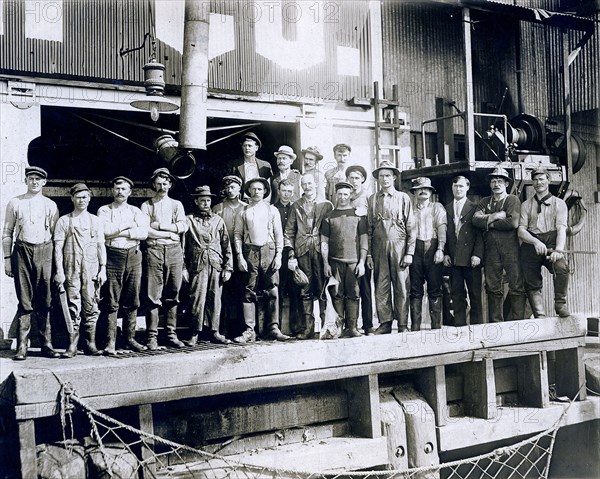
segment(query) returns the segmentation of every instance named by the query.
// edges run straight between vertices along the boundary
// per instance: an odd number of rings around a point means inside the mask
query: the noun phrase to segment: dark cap
[[[87,187],[87,185],[83,183],[77,183],[70,188],[70,195],[73,196],[78,193],[84,191],[90,192],[91,194],[91,190]]]
[[[412,180],[413,184],[410,189],[412,191],[423,188],[427,188],[431,190],[435,193],[436,191],[434,187],[432,186],[430,178],[424,177],[418,177]]]
[[[32,174],[34,174],[38,175],[43,178],[46,179],[48,176],[47,172],[42,168],[37,166],[30,166],[25,168],[25,175],[26,177]]]
[[[228,175],[224,177],[223,176],[222,182],[223,186],[226,186],[232,183],[237,183],[241,187],[243,182],[241,178],[235,175]]]
[[[134,185],[132,180],[124,176],[117,176],[112,180],[112,184],[115,185],[116,183],[121,181],[129,184],[132,189]]]
[[[264,198],[267,198],[270,194],[270,184],[268,180],[264,178],[260,177],[259,177],[249,180],[245,183],[243,188],[244,192],[248,197],[252,195],[249,194],[249,188],[251,184],[255,182],[259,182],[262,183],[265,188],[265,191]]]
[[[171,183],[175,183],[176,179],[170,172],[168,168],[164,167],[163,167],[156,169],[152,174],[150,178],[150,180],[151,184],[158,175],[162,175],[166,176],[170,179]]]
[[[363,176],[363,183],[366,181],[367,175],[366,169],[359,165],[352,165],[347,168],[345,172],[345,176],[348,177],[351,172],[357,172]]]
[[[337,144],[333,147],[333,151],[334,153],[339,149],[346,149],[350,152],[351,152],[351,148],[348,144],[340,143],[342,144]]]
[[[302,154],[309,153],[313,154],[317,157],[317,161],[323,160],[323,156],[320,152],[319,148],[316,146],[310,146],[306,148],[301,150]]]
[[[531,178],[533,179],[538,175],[544,175],[548,178],[546,179],[550,179],[550,174],[546,169],[539,167],[541,168],[536,168],[531,174]]]
[[[341,181],[335,184],[335,190],[337,191],[340,189],[346,188],[352,190],[353,188],[353,187],[350,183],[343,181]]]
[[[254,141],[257,143],[259,150],[262,146],[262,144],[260,140],[256,134],[252,132],[246,132],[241,136],[242,142],[243,144],[244,140],[249,139]]]
[[[212,194],[209,186],[199,186],[195,188],[194,192],[191,193],[191,196],[198,197],[214,197],[217,195]]]

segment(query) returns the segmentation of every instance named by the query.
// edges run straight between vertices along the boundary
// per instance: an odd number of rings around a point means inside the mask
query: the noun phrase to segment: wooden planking
[[[418,376],[419,389],[426,399],[428,403],[432,408],[435,414],[436,426],[444,426],[447,421],[448,413],[446,387],[445,366],[436,366],[425,370]]]
[[[573,348],[574,349],[557,350],[555,354],[556,362],[555,380],[556,392],[558,396],[567,396],[572,399],[577,396],[578,400],[584,400],[587,396],[587,392],[585,386],[585,368],[583,360],[583,347]]]
[[[517,364],[510,364],[497,367],[495,364],[494,370],[496,390],[497,395],[509,392],[516,392],[518,389],[518,383]],[[519,358],[520,361],[526,358]]]
[[[549,395],[548,368],[546,352],[542,351],[538,355],[519,358],[517,365],[518,369],[518,389],[519,405],[544,408],[549,406]]]
[[[408,450],[404,412],[402,407],[389,391],[380,391],[381,426],[382,433],[387,442],[388,468],[395,470],[403,470],[408,469]]]
[[[70,382],[81,398],[110,396],[111,401],[104,403],[104,407],[125,405],[118,400],[121,393],[125,396],[150,394],[150,399],[143,402],[155,402],[154,395],[160,400],[160,390],[166,390],[166,396],[174,392],[172,388],[211,389],[210,395],[229,389],[235,391],[239,386],[248,390],[268,386],[277,387],[278,376],[283,386],[294,381],[314,382],[314,370],[324,374],[323,380],[402,370],[419,368],[442,364],[446,361],[459,362],[495,356],[526,354],[529,347],[533,352],[542,349],[553,350],[582,343],[585,332],[585,318],[574,318],[565,319],[551,318],[457,328],[445,328],[441,330],[330,341],[316,341],[270,345],[254,345],[223,348],[195,353],[203,360],[189,361],[186,356],[175,354],[154,357],[149,362],[147,357],[128,358],[125,369],[121,359],[96,358],[63,367],[57,363],[54,372],[64,382]],[[49,363],[45,360],[43,369],[14,369],[17,404],[52,403],[61,388],[54,374],[46,369]],[[98,374],[105,374],[110,380],[98,381]],[[180,367],[184,359],[186,368]]]
[[[565,403],[552,403],[546,408],[510,407],[498,407],[495,418],[485,419],[469,417],[451,418],[446,427],[438,429],[440,451],[445,452],[508,439],[526,435],[532,435],[548,429],[556,423],[569,405]],[[562,421],[560,426],[565,426],[598,419],[600,415],[600,397],[589,397],[586,401],[576,402],[571,405]]]
[[[494,417],[496,413],[496,394],[493,363],[492,359],[485,359],[480,362],[470,363],[464,364],[464,395],[465,411],[471,416],[487,419]]]
[[[17,421],[19,443],[19,450],[21,470],[21,479],[38,479],[36,450],[35,429],[34,420]]]
[[[352,434],[361,437],[375,438],[381,436],[381,419],[379,403],[379,387],[377,375],[369,375],[346,380],[346,389],[348,397],[348,414],[349,422]]]

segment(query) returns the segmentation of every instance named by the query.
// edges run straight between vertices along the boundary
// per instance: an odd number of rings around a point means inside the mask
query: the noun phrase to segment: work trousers
[[[127,249],[120,249],[107,246],[107,271],[106,312],[109,313],[117,312],[120,306],[125,311],[130,312],[136,310],[139,306],[139,296],[141,284],[142,270],[142,255],[140,250],[137,246]]]
[[[416,240],[415,254],[413,256],[413,261],[409,268],[410,284],[410,299],[421,299],[424,295],[424,284],[426,281],[428,296],[431,299],[442,297],[443,278],[443,263],[435,264],[434,257],[438,244],[437,238],[428,241]]]
[[[11,263],[18,302],[17,316],[20,317],[35,312],[39,319],[47,317],[51,302],[51,283],[53,248],[52,241],[39,244],[32,244],[16,240],[11,257]]]
[[[308,284],[301,287],[300,295],[302,300],[305,301],[317,299],[321,296],[324,284],[324,277],[322,257],[320,253],[317,249],[310,249],[308,252],[301,256],[297,257],[299,267],[306,275],[308,279]]]
[[[402,268],[400,264],[405,254],[406,244],[405,239],[392,239],[380,241],[373,241],[372,248],[372,254],[374,266],[375,301],[379,322],[383,323],[398,320],[399,326],[407,327],[408,323],[408,313],[409,309],[408,302],[409,272],[408,268]]]
[[[268,243],[262,246],[258,246],[247,244],[242,245],[243,255],[247,263],[248,271],[245,276],[245,287],[244,302],[249,303],[256,303],[258,296],[277,288],[279,283],[279,278],[278,271],[273,269],[273,262],[276,252],[274,243]]]
[[[65,280],[64,284],[67,295],[69,309],[71,320],[74,324],[79,324],[80,320],[84,325],[95,324],[99,315],[99,310],[98,303],[99,295],[97,290],[99,286],[95,280],[99,270],[99,265],[97,254],[93,256],[84,256],[82,251],[82,254],[70,255],[64,255],[64,264]]]
[[[200,271],[194,273],[190,279],[190,292],[191,302],[192,324],[193,331],[200,332],[204,325],[214,331],[219,332],[222,298],[222,289],[223,285],[220,272],[208,264]]]
[[[482,269],[480,266],[475,268],[458,266],[453,266],[450,270],[450,291],[452,302],[454,317],[454,326],[463,326],[467,325],[467,314],[466,316],[467,304],[466,298],[468,293],[470,308],[470,324],[483,324],[482,307]]]
[[[536,254],[534,245],[523,243],[521,245],[521,260],[524,284],[526,292],[532,291],[541,290],[543,286],[542,272],[541,271],[542,266],[546,267],[552,274],[554,283],[555,297],[565,297],[567,293],[567,288],[569,276],[569,268],[564,258],[553,263],[550,260],[548,256]],[[556,245],[556,231],[538,234],[534,236],[545,244],[549,248],[555,249]]]
[[[356,267],[357,263],[346,263],[334,260],[330,260],[330,264],[332,271],[332,275],[339,283],[336,289],[336,293],[333,297],[342,301],[346,299],[359,300],[360,296],[359,282],[354,271]]]
[[[244,289],[243,274],[239,271],[237,255],[234,255],[233,262],[233,272],[229,281],[225,282],[222,287],[221,298],[221,309],[220,326],[222,334],[229,337],[235,337],[242,333],[245,329],[243,317],[242,302],[240,299],[244,297]]]
[[[373,316],[372,293],[372,270],[365,266],[365,274],[359,278],[360,299],[362,322],[362,326],[365,331],[368,329],[373,327]]]
[[[167,314],[167,319],[168,323],[176,322],[176,312],[179,301],[179,293],[182,282],[183,256],[181,245],[178,242],[170,245],[154,245],[147,248],[146,255],[147,292],[148,300],[147,308],[149,313],[158,308],[163,307]],[[167,324],[167,329],[175,330],[176,324]]]

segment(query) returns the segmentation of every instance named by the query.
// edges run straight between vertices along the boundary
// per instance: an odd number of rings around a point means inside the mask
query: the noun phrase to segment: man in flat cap
[[[400,175],[400,171],[390,162],[384,161],[371,173],[377,180],[380,190],[369,197],[368,204],[369,242],[369,253],[366,264],[373,269],[374,275],[376,307],[380,324],[374,334],[391,334],[393,320],[398,320],[398,332],[406,330],[408,323],[408,291],[409,267],[412,262],[415,250],[416,234],[413,206],[409,196],[395,189],[395,181]]]
[[[220,321],[221,332],[228,337],[235,337],[245,329],[243,321],[242,303],[241,299],[244,293],[244,288],[235,253],[233,256],[233,272],[230,280],[223,284],[222,293],[221,322]],[[212,211],[224,220],[230,240],[232,251],[233,249],[233,239],[235,218],[240,209],[248,203],[241,200],[241,193],[242,181],[240,177],[235,175],[227,175],[222,180],[221,196],[224,198],[222,202],[212,207]]]
[[[263,199],[270,194],[270,182],[264,178],[255,178],[244,184],[244,191],[249,200],[249,204],[241,209],[236,217],[234,231],[234,244],[240,270],[244,274],[245,292],[242,306],[246,328],[242,334],[233,340],[242,344],[256,341],[256,332],[257,314],[268,317],[265,324],[258,324],[264,339],[284,341],[290,338],[280,332],[279,323],[278,270],[280,270],[283,247],[283,233],[279,211]]]
[[[320,230],[322,222],[326,215],[333,210],[333,206],[328,200],[321,200],[317,198],[315,181],[312,175],[304,174],[301,180],[301,186],[304,192],[302,197],[292,204],[291,211],[285,229],[285,246],[289,251],[289,263],[293,266],[297,265],[308,277],[308,284],[302,286],[300,294],[301,298],[303,318],[300,330],[296,335],[299,340],[312,339],[315,325],[314,306],[315,299],[319,298],[319,306],[322,326],[325,321],[325,315],[326,301],[321,298],[324,283],[323,260],[320,247]]]
[[[370,193],[365,186],[367,175],[366,169],[359,165],[352,165],[345,170],[347,182],[351,184],[353,188],[351,196],[351,204],[358,216],[367,216],[368,200]],[[373,322],[372,289],[372,269],[366,266],[365,273],[359,279],[362,326],[364,332],[368,335],[374,333]]]
[[[497,167],[488,175],[493,196],[486,197],[481,200],[473,217],[473,225],[483,230],[485,263],[484,267],[489,310],[489,322],[500,322],[504,320],[518,320],[524,318],[525,302],[525,295],[519,255],[519,240],[516,232],[519,224],[521,205],[519,198],[514,195],[508,194],[507,190],[511,183],[511,179],[505,168]],[[509,295],[511,307],[508,317],[504,318],[503,309],[503,270],[508,277]]]
[[[119,176],[113,179],[113,202],[98,209],[98,217],[104,221],[107,256],[107,288],[102,309],[108,316],[108,340],[104,351],[105,355],[116,355],[117,314],[120,307],[124,311],[123,328],[125,347],[134,351],[144,351],[146,347],[137,342],[135,338],[137,313],[140,302],[139,298],[142,275],[142,254],[139,243],[148,237],[149,219],[140,209],[127,203],[128,199],[132,192],[133,180],[123,176]]]
[[[281,181],[286,180],[293,185],[294,189],[291,201],[295,201],[299,199],[302,193],[300,185],[301,172],[291,168],[293,163],[296,159],[296,155],[291,147],[282,144],[274,155],[277,160],[278,171],[271,180],[271,186],[272,196],[271,201],[273,204],[277,202],[279,190],[278,186]]]
[[[343,319],[345,327],[342,333],[342,337],[357,337],[362,335],[357,328],[359,309],[360,293],[358,280],[364,275],[368,246],[367,232],[368,228],[366,216],[359,216],[351,204],[352,185],[347,182],[339,182],[335,185],[337,205],[334,210],[326,215],[321,226],[321,252],[323,259],[325,277],[333,277],[339,282],[335,293],[332,297],[333,305],[338,317]]]
[[[427,283],[427,291],[431,324],[431,329],[440,329],[442,324],[442,299],[444,250],[446,241],[447,223],[446,211],[441,203],[431,201],[431,197],[435,190],[429,178],[423,177],[414,178],[411,190],[415,198],[414,208],[416,236],[416,245],[412,263],[409,268],[410,286],[410,305],[411,331],[419,331],[421,327],[422,311],[422,301],[424,293],[424,283]],[[401,329],[406,332],[406,327],[402,324]]]
[[[314,177],[317,190],[317,198],[321,201],[326,199],[325,193],[326,181],[324,173],[318,168],[318,163],[324,158],[317,146],[310,146],[301,150],[303,161],[303,174],[309,174]]]
[[[336,144],[333,148],[334,157],[336,161],[337,165],[325,172],[326,184],[326,199],[333,203],[334,203],[336,194],[335,189],[335,184],[340,181],[346,181],[346,176],[345,171],[351,152],[351,147],[346,144]]]
[[[252,132],[247,132],[242,135],[242,141],[241,146],[243,157],[233,163],[229,174],[235,175],[241,178],[243,184],[252,179],[260,177],[269,180],[273,175],[272,168],[269,162],[260,159],[256,157],[257,151],[261,148],[262,144],[260,140],[256,134]]]
[[[55,281],[66,290],[73,333],[69,335],[69,346],[61,357],[70,358],[77,354],[78,341],[82,330],[84,339],[84,353],[90,355],[100,354],[96,346],[96,325],[99,314],[98,304],[100,287],[106,280],[106,255],[104,231],[104,225],[98,217],[88,212],[88,208],[91,198],[91,190],[83,183],[77,183],[69,191],[74,208],[72,212],[59,218],[56,225],[54,235],[54,255],[56,268]]]
[[[147,349],[152,350],[158,349],[158,335],[159,309],[162,308],[166,317],[166,345],[175,348],[181,348],[185,346],[178,338],[176,330],[177,324],[177,311],[182,280],[183,254],[180,235],[186,232],[188,228],[183,205],[180,201],[170,198],[168,194],[175,180],[167,168],[159,168],[153,172],[150,181],[151,186],[156,195],[142,204],[141,211],[148,216],[149,225],[145,254],[145,275],[147,295],[146,304],[146,313]]]
[[[524,202],[521,207],[518,235],[522,242],[520,249],[520,256],[525,290],[535,318],[546,316],[543,298],[541,290],[543,285],[541,269],[544,265],[553,275],[555,312],[561,317],[568,317],[570,313],[566,305],[566,300],[570,271],[563,254],[566,242],[568,210],[566,203],[549,192],[549,173],[540,167],[531,173],[535,195]]]
[[[52,237],[58,216],[57,206],[53,201],[43,195],[43,188],[48,176],[45,170],[36,166],[30,166],[25,168],[25,182],[27,186],[27,192],[11,199],[7,205],[2,238],[5,274],[14,278],[15,288],[18,300],[17,318],[18,324],[17,348],[14,360],[26,360],[28,348],[28,341],[31,324],[31,315],[35,314],[40,337],[42,355],[54,358],[60,356],[52,347],[51,327],[49,312],[51,301]]]
[[[186,270],[189,274],[192,322],[192,335],[187,344],[191,346],[196,345],[204,329],[210,340],[217,343],[227,344],[232,342],[220,333],[220,325],[223,284],[229,281],[233,270],[233,262],[231,244],[225,223],[221,217],[210,210],[213,196],[208,186],[198,186],[192,194],[196,207],[196,211],[186,217],[188,228],[185,238],[185,254]]]

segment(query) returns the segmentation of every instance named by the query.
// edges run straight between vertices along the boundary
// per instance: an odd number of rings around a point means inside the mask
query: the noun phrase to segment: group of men
[[[113,201],[99,208],[97,216],[87,212],[92,193],[82,182],[69,189],[74,211],[59,218],[56,204],[42,193],[48,173],[35,165],[25,168],[27,192],[9,201],[3,234],[5,273],[14,278],[18,301],[18,339],[15,360],[26,359],[32,316],[36,318],[44,356],[60,357],[53,347],[49,316],[51,281],[66,289],[72,330],[64,357],[74,357],[82,333],[84,354],[116,355],[117,313],[122,312],[123,347],[136,351],[160,349],[158,331],[160,311],[166,319],[164,345],[178,349],[205,339],[220,343],[251,343],[258,337],[282,342],[290,338],[279,329],[284,298],[289,298],[290,332],[298,339],[312,339],[315,333],[315,301],[319,306],[321,325],[327,308],[323,288],[332,276],[336,281],[332,304],[346,337],[391,333],[394,319],[400,332],[408,331],[409,309],[412,331],[420,331],[425,282],[432,328],[441,328],[444,266],[450,271],[454,326],[467,325],[467,291],[471,323],[483,323],[481,292],[484,261],[490,321],[523,319],[527,296],[535,317],[544,317],[541,268],[543,264],[554,273],[556,313],[568,317],[566,305],[568,269],[562,253],[566,241],[567,205],[548,192],[549,176],[543,169],[532,172],[536,195],[522,204],[516,196],[507,193],[511,177],[500,167],[489,174],[492,195],[475,204],[468,199],[469,180],[461,175],[452,180],[453,201],[445,206],[431,200],[435,189],[428,178],[416,178],[412,187],[413,198],[395,187],[401,171],[385,160],[371,173],[379,188],[372,195],[363,187],[369,175],[363,166],[347,164],[352,148],[344,143],[333,148],[337,165],[323,175],[317,166],[323,156],[315,145],[302,150],[304,174],[290,168],[297,157],[292,148],[283,144],[275,153],[278,170],[274,176],[270,163],[255,157],[262,143],[252,131],[242,137],[242,157],[222,180],[222,202],[213,206],[214,195],[208,186],[199,186],[192,192],[195,210],[186,216],[182,203],[168,196],[175,180],[166,167],[155,170],[149,181],[155,195],[138,208],[128,203],[134,183],[123,175],[112,180]],[[188,282],[192,336],[184,343],[177,336],[177,321],[182,281]],[[136,340],[136,322],[142,288],[145,296],[146,345]],[[103,351],[96,346],[96,324],[101,310],[108,319]],[[503,313],[503,271],[508,277],[511,310],[505,318]],[[373,329],[373,287],[379,326]]]

